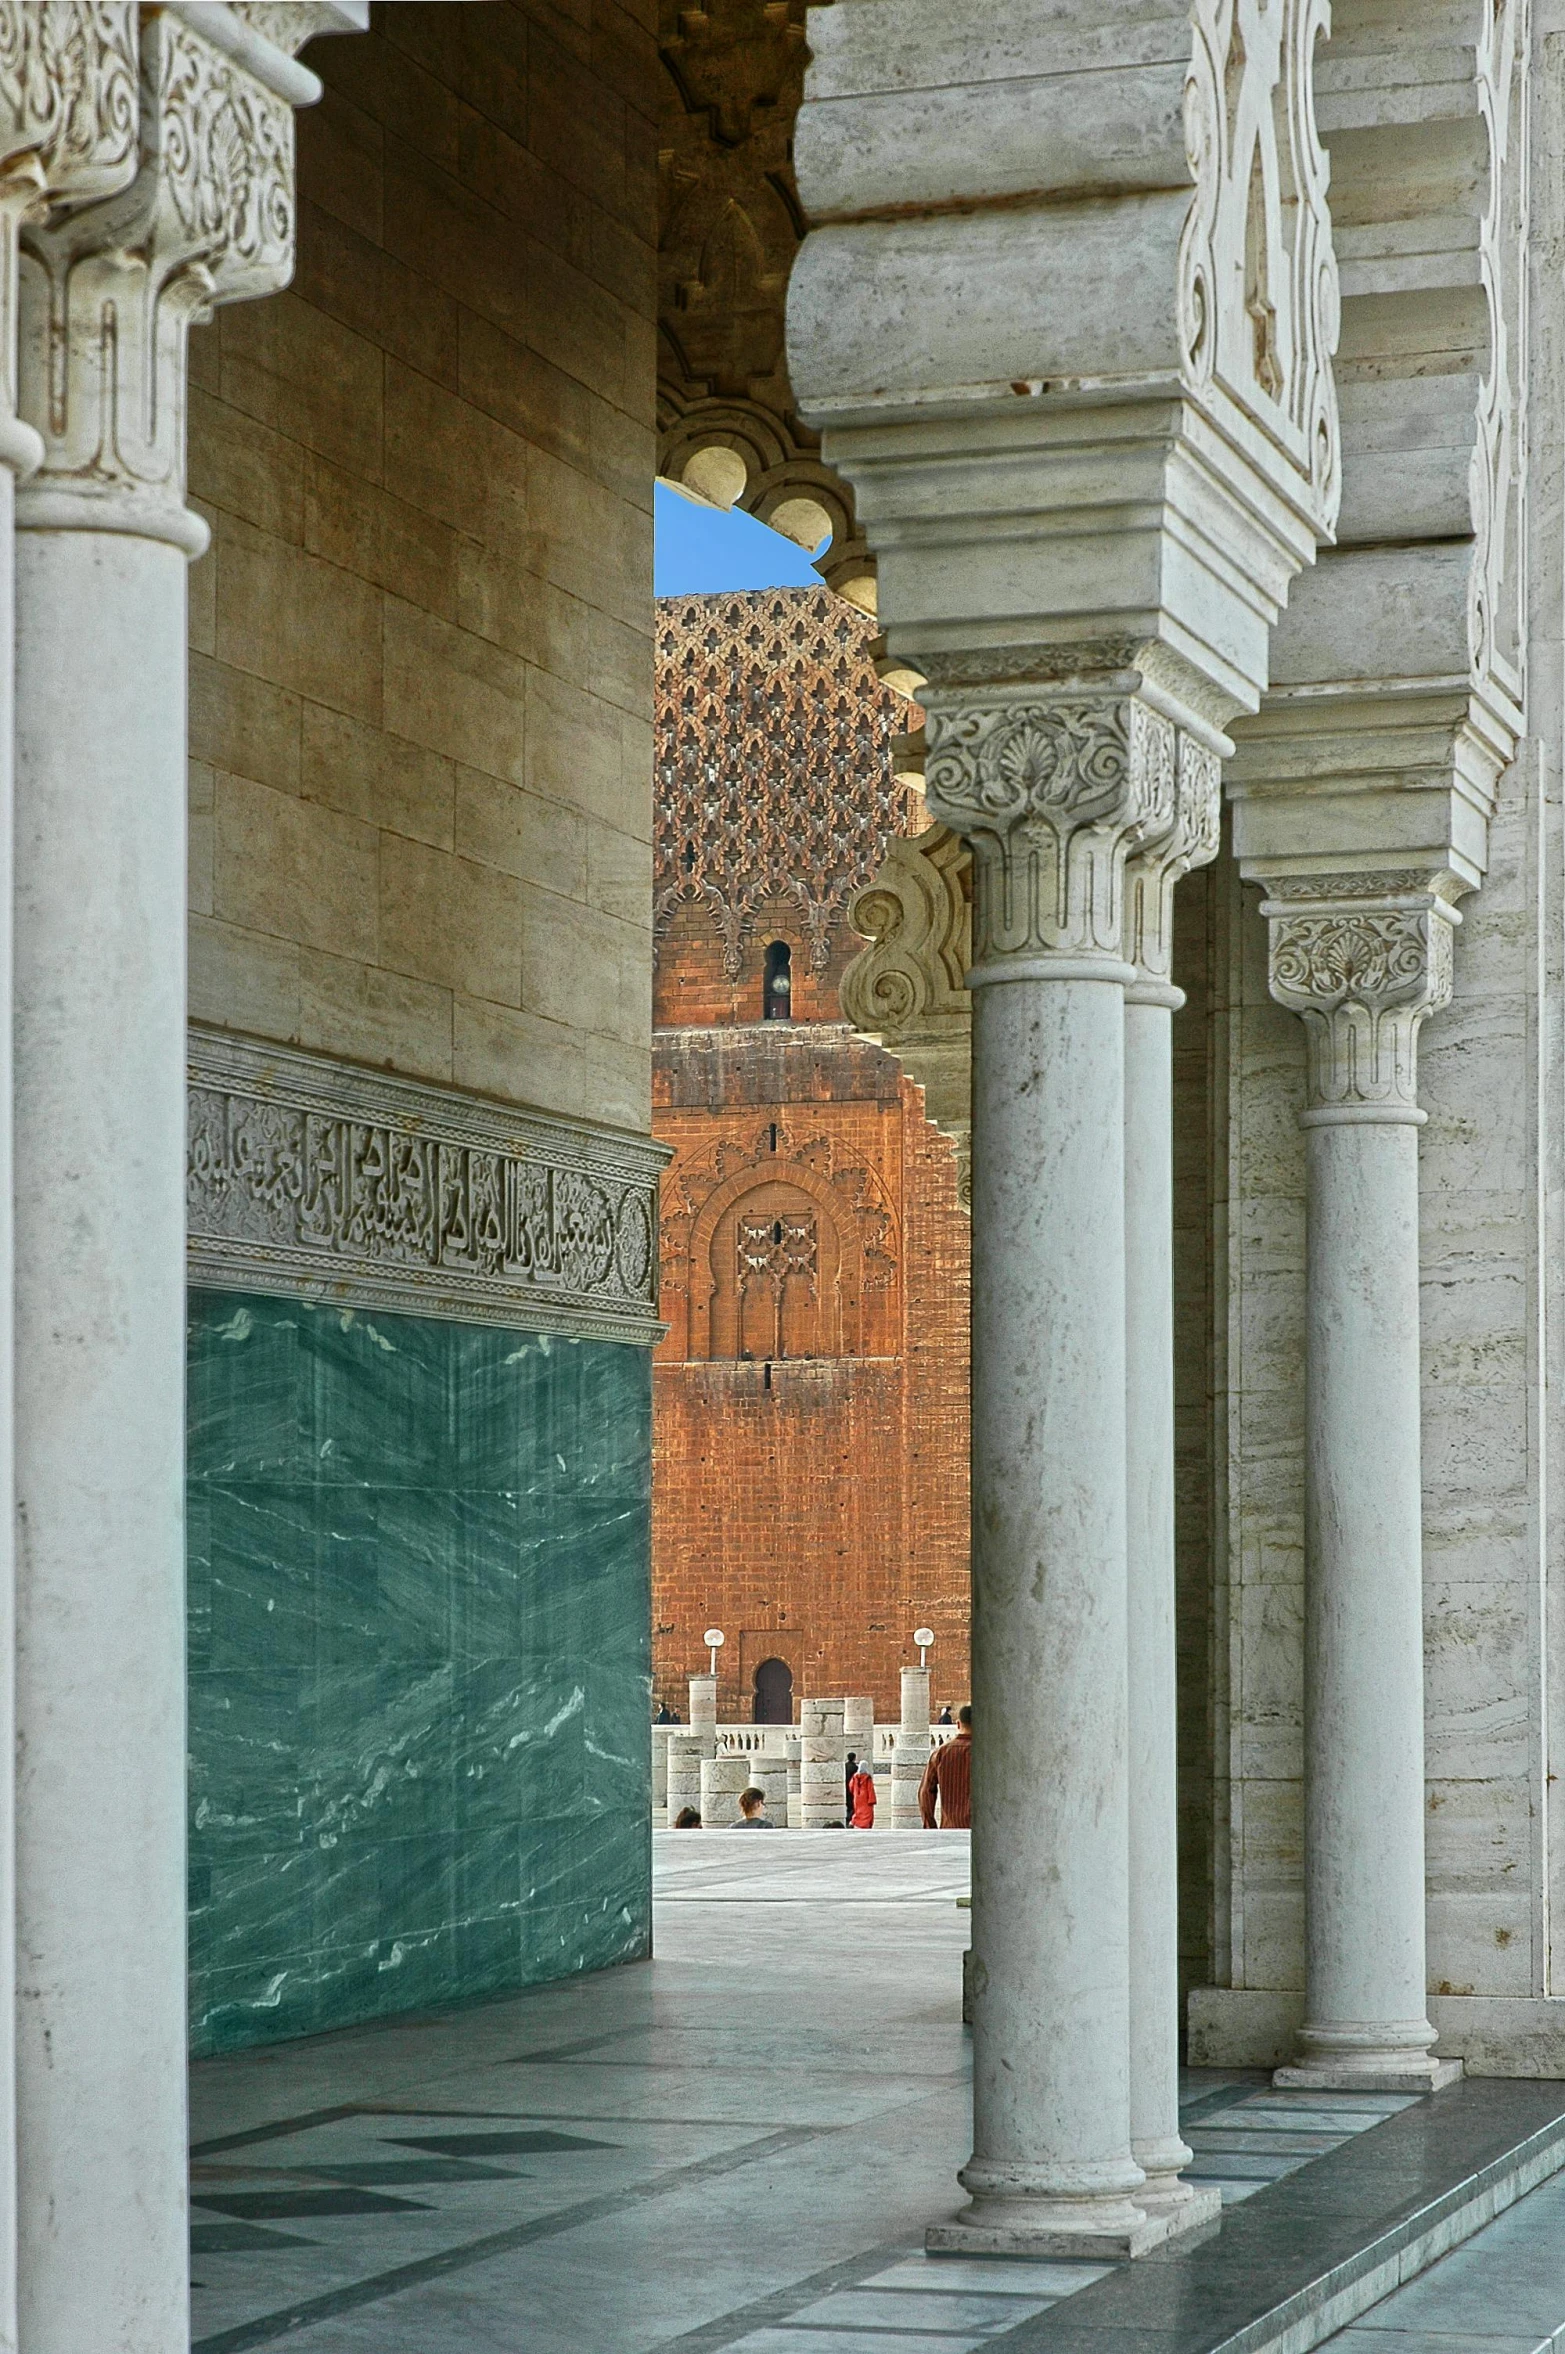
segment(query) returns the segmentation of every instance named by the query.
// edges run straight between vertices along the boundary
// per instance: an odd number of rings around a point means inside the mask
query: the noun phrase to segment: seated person
[[[742,1793],[739,1800],[740,1818],[732,1827],[739,1828],[773,1828],[765,1813],[765,1793],[753,1785]]]

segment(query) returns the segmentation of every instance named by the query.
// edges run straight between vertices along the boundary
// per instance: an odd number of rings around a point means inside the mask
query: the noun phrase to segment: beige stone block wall
[[[308,53],[327,96],[299,120],[299,254],[292,289],[224,312],[192,338],[190,488],[214,535],[191,580],[191,1010],[194,1018],[557,1112],[642,1130],[649,1126],[656,63],[651,0],[377,6],[369,36],[319,40]]]
[[[1542,1351],[1552,1345],[1554,1288],[1541,1248],[1548,1217],[1547,1051],[1539,989],[1557,884],[1539,745],[1530,742],[1502,783],[1484,887],[1464,900],[1452,1004],[1422,1029],[1419,1091],[1429,1119],[1420,1137],[1428,1918],[1430,1993],[1441,1998],[1536,1999],[1552,1992],[1548,1924],[1550,1688],[1544,1638],[1548,1575]],[[1213,873],[1211,995],[1216,1129],[1210,1246],[1217,1327],[1212,1427],[1211,1620],[1213,1983],[1267,1994],[1303,1988],[1304,1143],[1295,1123],[1305,1087],[1303,1026],[1269,1000],[1259,898],[1225,860]],[[1182,1573],[1187,1610],[1181,1654],[1197,1655],[1202,1566],[1199,1530],[1192,1524]],[[1199,1751],[1195,1680],[1182,1692],[1187,1750]],[[1183,1351],[1200,1348],[1193,1319],[1180,1332]]]

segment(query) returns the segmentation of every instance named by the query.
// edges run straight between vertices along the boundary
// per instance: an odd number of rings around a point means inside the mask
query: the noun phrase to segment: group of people
[[[972,1708],[966,1704],[958,1710],[956,1737],[933,1750],[920,1784],[919,1801],[923,1827],[969,1829],[971,1821]],[[850,1751],[846,1760],[845,1823],[847,1828],[873,1829],[876,1797],[871,1764]],[[767,1815],[765,1793],[752,1785],[739,1796],[739,1817],[728,1828],[776,1828]],[[675,1817],[673,1829],[703,1828],[700,1811],[687,1805]],[[949,1724],[952,1718],[947,1707],[939,1722]]]

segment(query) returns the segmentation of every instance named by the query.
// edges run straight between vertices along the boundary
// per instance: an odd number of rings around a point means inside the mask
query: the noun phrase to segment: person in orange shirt
[[[958,1710],[956,1737],[933,1750],[920,1785],[919,1800],[923,1827],[936,1828],[936,1802],[939,1798],[939,1828],[971,1828],[971,1802],[972,1708],[965,1704]]]

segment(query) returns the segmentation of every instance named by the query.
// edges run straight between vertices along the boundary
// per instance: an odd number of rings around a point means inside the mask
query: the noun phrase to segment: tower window
[[[785,941],[772,941],[765,949],[763,996],[763,1020],[788,1020],[791,1016],[791,949]]]

